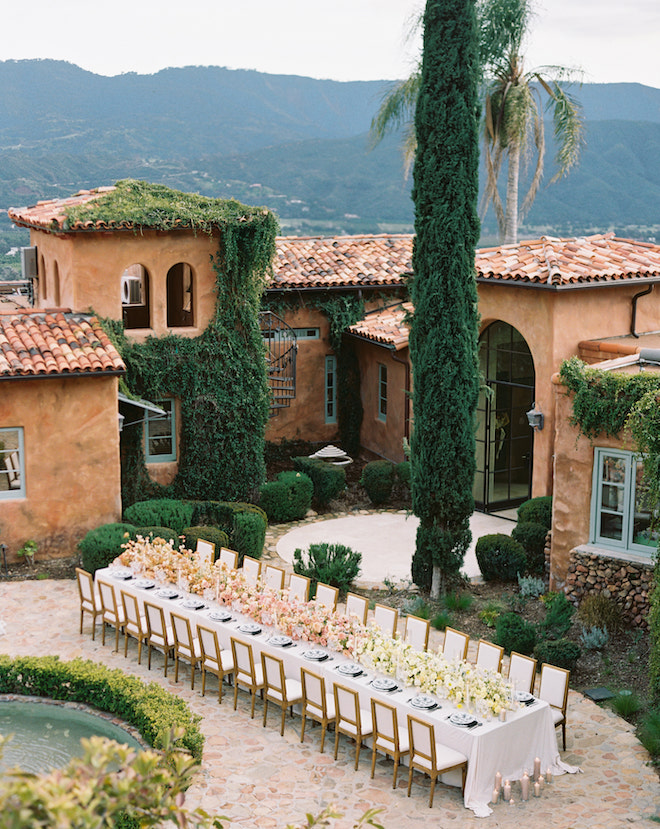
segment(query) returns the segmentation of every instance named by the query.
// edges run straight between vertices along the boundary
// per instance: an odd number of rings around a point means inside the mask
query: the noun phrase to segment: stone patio
[[[428,780],[416,774],[411,798],[406,798],[407,774],[402,769],[396,791],[391,788],[391,761],[378,761],[374,781],[370,779],[370,753],[363,749],[359,771],[353,771],[353,749],[341,738],[338,762],[333,762],[330,738],[324,754],[318,753],[320,729],[308,728],[303,746],[300,742],[300,719],[288,719],[283,739],[279,737],[279,714],[274,708],[267,729],[262,728],[260,704],[254,719],[250,721],[248,695],[241,693],[237,712],[233,711],[230,693],[219,707],[214,684],[204,699],[198,689],[191,692],[186,671],[178,684],[162,675],[162,658],[156,653],[151,671],[137,664],[137,647],[130,642],[128,659],[113,651],[114,635],[102,646],[99,632],[93,642],[90,623],[86,620],[84,635],[79,635],[79,607],[75,581],[0,582],[0,617],[7,629],[0,637],[0,651],[12,655],[57,653],[65,660],[77,657],[91,659],[161,685],[184,698],[195,712],[201,715],[206,744],[200,774],[188,794],[188,804],[228,816],[231,827],[281,829],[332,803],[346,816],[335,823],[335,829],[348,829],[368,807],[383,807],[379,821],[388,829],[410,829],[432,825],[440,827],[484,825],[494,827],[535,829],[581,827],[608,829],[658,826],[649,818],[660,815],[660,785],[657,774],[648,764],[648,756],[628,723],[573,691],[569,696],[568,751],[562,754],[567,763],[581,766],[583,774],[559,776],[539,800],[496,806],[492,816],[481,820],[463,807],[459,790],[438,785],[433,810],[428,809]]]

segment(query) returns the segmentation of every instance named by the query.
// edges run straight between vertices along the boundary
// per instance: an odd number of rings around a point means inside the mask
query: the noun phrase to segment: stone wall
[[[564,591],[569,599],[577,606],[585,595],[598,594],[613,600],[621,610],[624,619],[635,627],[648,629],[648,615],[650,607],[649,592],[653,578],[653,566],[651,562],[642,564],[608,557],[576,548],[571,551],[567,576]]]

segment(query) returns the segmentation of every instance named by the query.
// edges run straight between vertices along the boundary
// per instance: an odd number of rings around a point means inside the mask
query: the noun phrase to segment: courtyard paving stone
[[[190,691],[187,669],[183,671],[178,684],[162,675],[162,658],[156,653],[151,669],[137,663],[137,647],[130,642],[128,658],[113,652],[114,636],[91,638],[91,626],[87,616],[83,635],[79,634],[79,608],[76,584],[71,581],[0,582],[0,618],[7,630],[0,638],[0,652],[15,655],[58,654],[63,660],[79,657],[117,667],[146,681],[154,681],[185,699],[193,711],[201,715],[206,744],[201,768],[187,796],[187,803],[231,818],[230,827],[281,829],[331,804],[346,816],[336,822],[336,829],[349,829],[360,814],[372,806],[382,807],[380,822],[388,829],[413,829],[430,825],[440,827],[470,827],[479,825],[509,829],[537,829],[556,828],[620,829],[632,826],[648,829],[659,824],[649,818],[660,817],[660,783],[629,723],[573,691],[569,695],[567,752],[561,753],[564,761],[581,766],[583,774],[558,776],[541,797],[528,802],[496,806],[491,817],[481,820],[465,809],[458,789],[438,785],[433,810],[428,809],[428,779],[415,775],[411,799],[406,796],[407,772],[402,768],[396,790],[391,789],[392,762],[380,759],[374,780],[370,780],[370,753],[364,749],[357,773],[353,769],[353,752],[342,736],[337,763],[332,759],[333,737],[327,740],[325,754],[319,754],[320,729],[316,726],[307,730],[304,744],[300,744],[300,718],[287,718],[284,738],[280,738],[276,712],[263,729],[260,703],[251,721],[247,694],[239,693],[238,711],[234,711],[231,691],[218,706],[216,684],[211,684],[204,699],[199,689]]]

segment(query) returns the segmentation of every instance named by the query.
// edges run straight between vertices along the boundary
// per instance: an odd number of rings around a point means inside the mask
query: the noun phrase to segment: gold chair
[[[239,684],[247,689],[251,696],[251,718],[254,718],[255,698],[257,690],[263,693],[264,683],[263,669],[261,664],[255,664],[251,645],[235,638],[231,637],[231,646],[234,665],[234,711],[237,707],[237,699]]]
[[[162,607],[145,601],[144,606],[145,615],[147,620],[147,627],[148,635],[147,639],[148,651],[148,668],[151,669],[151,654],[152,648],[156,649],[162,652],[164,656],[164,676],[167,676],[168,664],[168,659],[173,653],[174,646],[175,642],[172,627],[166,624],[164,611]]]
[[[94,581],[92,575],[87,571],[81,568],[76,567],[75,570],[80,602],[80,633],[83,634],[83,619],[84,613],[88,613],[92,618],[92,638],[95,639],[96,621],[98,617],[103,615],[103,610],[100,604],[100,597],[97,597],[94,587]]]
[[[283,590],[284,586],[285,571],[281,568],[272,565],[268,565],[265,567],[263,579],[264,585],[274,590]]]
[[[430,624],[429,620],[410,615],[406,617],[406,624],[404,637],[404,641],[410,644],[417,650],[426,651],[428,647],[428,643],[430,631]]]
[[[257,585],[261,569],[261,561],[260,561],[249,556],[244,556],[243,563],[243,574],[247,582],[253,586]]]
[[[123,608],[117,604],[116,596],[114,586],[110,583],[99,580],[98,583],[102,612],[102,644],[105,645],[105,628],[107,624],[115,628],[115,651],[119,650],[119,635],[123,628],[125,621]]]
[[[135,595],[120,590],[121,600],[125,618],[124,633],[124,656],[127,657],[128,638],[131,636],[137,640],[138,648],[138,664],[141,664],[142,647],[148,638],[148,632],[146,616],[140,613],[138,600]]]
[[[455,750],[436,742],[434,726],[408,714],[408,724],[410,751],[408,787],[407,793],[410,798],[413,770],[417,769],[430,776],[431,782],[429,808],[433,806],[434,791],[437,777],[447,772],[460,768],[462,772],[462,789],[464,793],[468,761],[467,757]]]
[[[402,758],[409,754],[409,737],[407,729],[398,727],[397,711],[395,707],[381,700],[372,698],[371,707],[373,730],[373,737],[371,778],[374,778],[377,751],[380,751],[393,758],[394,763],[392,788],[396,788],[398,767]]]
[[[264,703],[263,726],[265,728],[267,720],[268,702],[273,702],[281,707],[281,737],[284,733],[285,718],[287,707],[293,717],[293,705],[302,701],[303,695],[301,682],[294,678],[289,678],[285,676],[283,659],[262,651],[261,658],[264,681]]]
[[[536,673],[537,660],[526,656],[516,652],[511,652],[509,666],[508,679],[515,684],[518,691],[533,693]]]
[[[309,598],[309,593],[311,578],[298,574],[293,573],[290,577],[288,591],[288,601],[292,601],[307,602]]]
[[[339,591],[338,588],[319,582],[317,585],[315,600],[318,604],[323,606],[332,612],[336,612]]]
[[[218,693],[218,702],[222,704],[223,681],[225,676],[231,676],[234,672],[234,664],[231,652],[222,648],[218,640],[217,631],[198,624],[197,629],[197,636],[200,646],[201,652],[200,667],[202,675],[202,696],[205,696],[206,676],[207,672],[217,676],[219,684]]]
[[[478,643],[476,662],[475,664],[477,668],[492,670],[500,674],[504,648],[481,638]]]
[[[446,660],[451,661],[457,658],[462,661],[466,660],[469,641],[469,636],[466,634],[449,627],[445,628],[445,635],[442,652]]]
[[[374,622],[381,630],[383,634],[394,637],[397,631],[398,617],[398,610],[382,604],[376,604],[374,614]]]
[[[301,667],[301,676],[303,700],[302,711],[301,744],[304,740],[305,728],[307,716],[320,723],[322,728],[320,751],[323,754],[325,737],[328,724],[335,722],[336,716],[334,697],[332,693],[326,692],[324,677],[319,675],[308,669]]]
[[[539,698],[549,703],[555,727],[561,726],[562,732],[563,750],[566,751],[566,718],[570,671],[546,663],[542,663],[539,692]]]
[[[174,637],[175,681],[178,683],[179,663],[182,659],[190,664],[191,668],[191,690],[194,690],[195,671],[197,664],[201,661],[202,655],[199,640],[192,633],[189,618],[173,613],[170,613]]]
[[[223,547],[220,552],[219,559],[221,563],[226,565],[230,569],[237,569],[238,565],[238,552]]]
[[[213,564],[215,556],[215,543],[199,538],[196,543],[196,552],[200,561],[210,564]]]
[[[335,731],[334,759],[337,760],[339,738],[340,732],[354,739],[356,744],[355,757],[355,769],[358,769],[360,749],[363,741],[373,733],[371,712],[360,708],[358,692],[337,683],[333,685],[336,712]]]
[[[366,626],[367,622],[368,607],[369,605],[368,601],[365,597],[349,592],[347,595],[345,612],[347,616],[356,616],[362,624]]]

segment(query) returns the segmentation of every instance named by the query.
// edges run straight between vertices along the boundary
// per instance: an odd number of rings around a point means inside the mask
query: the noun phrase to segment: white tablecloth
[[[483,721],[478,727],[470,729],[452,724],[447,717],[457,710],[452,701],[438,700],[440,707],[430,712],[410,706],[410,699],[416,695],[415,688],[403,688],[395,692],[378,692],[369,683],[378,675],[368,670],[360,677],[353,678],[336,671],[339,665],[349,660],[339,653],[326,649],[329,659],[319,662],[305,658],[304,653],[319,646],[299,640],[289,647],[277,647],[267,641],[278,631],[263,624],[260,635],[245,634],[238,629],[241,624],[255,621],[232,611],[232,620],[225,623],[215,622],[208,614],[219,607],[215,602],[204,600],[205,608],[197,611],[185,608],[184,601],[193,597],[181,592],[177,599],[160,598],[158,588],[142,589],[137,586],[139,579],[116,579],[111,568],[96,572],[96,578],[113,584],[119,603],[119,590],[135,594],[141,607],[145,600],[189,618],[194,627],[199,623],[217,630],[219,642],[223,648],[230,648],[230,637],[251,643],[257,662],[263,649],[283,659],[287,676],[300,678],[300,667],[306,667],[324,675],[330,691],[333,681],[358,690],[362,707],[369,710],[371,697],[382,698],[397,708],[399,725],[405,727],[408,713],[434,724],[437,741],[459,751],[469,759],[463,803],[478,816],[485,817],[492,813],[490,806],[496,772],[500,772],[503,780],[520,780],[525,770],[531,774],[535,758],[540,758],[542,774],[549,768],[556,775],[580,770],[562,762],[559,754],[556,733],[549,705],[541,700],[515,711],[508,711],[505,723],[495,719]],[[460,785],[460,779],[454,774],[442,777],[445,783]]]

